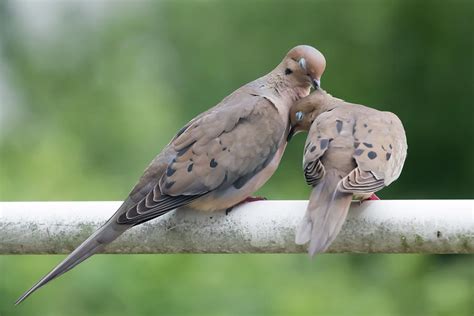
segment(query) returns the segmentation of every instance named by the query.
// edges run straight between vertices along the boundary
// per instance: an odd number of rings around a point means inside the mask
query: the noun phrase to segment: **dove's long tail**
[[[348,212],[352,198],[352,194],[339,192],[337,188],[340,177],[335,173],[328,171],[320,183],[313,188],[310,198],[306,213],[296,233],[296,244],[305,244],[310,241],[308,251],[311,257],[317,253],[324,252],[334,240],[340,231]]]
[[[59,264],[32,287],[27,291],[16,301],[15,305],[19,304],[35,291],[50,281],[58,277],[71,269],[91,256],[104,248],[104,246],[113,241],[131,226],[127,225],[118,225],[115,221],[115,216],[114,216],[94,233],[70,254]]]

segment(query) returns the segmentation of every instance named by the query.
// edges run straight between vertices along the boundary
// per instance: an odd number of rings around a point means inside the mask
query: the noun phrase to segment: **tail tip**
[[[17,306],[25,300],[34,292],[39,289],[39,288],[45,284],[42,279],[40,282],[39,282],[21,295],[15,302],[14,306]]]
[[[26,292],[15,301],[14,306],[18,306],[20,304],[28,297],[30,293]]]

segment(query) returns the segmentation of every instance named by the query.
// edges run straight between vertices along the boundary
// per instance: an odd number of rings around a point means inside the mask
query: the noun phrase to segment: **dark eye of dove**
[[[295,117],[296,115],[296,120],[298,121],[302,121],[304,117],[304,113],[301,111],[297,111]]]
[[[298,63],[299,63],[300,67],[305,71],[307,71],[306,65],[306,61],[305,58],[301,58]]]

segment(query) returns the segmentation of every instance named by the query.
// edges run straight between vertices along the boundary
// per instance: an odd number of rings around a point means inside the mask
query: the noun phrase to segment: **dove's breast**
[[[280,146],[269,164],[263,169],[252,177],[244,186],[237,188],[235,186],[231,186],[215,190],[207,195],[191,203],[189,207],[203,211],[209,211],[224,210],[236,205],[244,200],[256,191],[266,183],[276,170],[279,164],[287,144],[286,141],[282,141]]]
[[[233,153],[234,164],[238,164],[243,161],[248,161],[245,169],[239,170],[234,170],[237,175],[229,178],[233,180],[225,182],[214,190],[189,204],[193,208],[204,211],[210,211],[227,209],[243,201],[266,183],[276,170],[279,164],[287,144],[287,136],[289,129],[289,106],[280,100],[275,100],[265,94],[264,98],[266,101],[259,106],[255,108],[252,113],[247,119],[249,124],[242,123],[240,128],[247,131],[243,134],[238,134],[238,127],[235,131],[233,142],[241,144],[240,150]],[[228,167],[231,170],[235,169],[231,163]],[[254,132],[248,133],[249,128]]]

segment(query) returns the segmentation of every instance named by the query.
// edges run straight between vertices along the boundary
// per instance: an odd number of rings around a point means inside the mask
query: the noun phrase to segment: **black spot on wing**
[[[362,149],[356,149],[354,153],[355,156],[359,156],[365,151]]]
[[[361,142],[354,142],[354,147],[357,148],[359,147],[360,143]]]
[[[285,75],[289,75],[290,74],[294,72],[290,69],[288,68],[287,68],[285,70]]]
[[[376,158],[377,156],[376,152],[372,151],[371,151],[367,154],[368,156],[368,158],[372,160]]]
[[[216,160],[214,159],[213,158],[210,162],[210,167],[213,168],[217,167],[218,164]]]
[[[191,172],[193,168],[193,163],[192,163],[188,165],[187,170],[189,172]]]
[[[386,153],[386,160],[388,161],[390,159],[391,155],[391,153]]]
[[[365,146],[369,148],[373,148],[373,144],[369,143],[363,142],[364,146]]]
[[[165,189],[170,189],[175,183],[175,181],[169,181],[171,182],[166,182],[165,185]]]
[[[312,146],[310,150],[311,153],[315,151],[316,150],[316,146]]]
[[[166,173],[167,176],[169,177],[173,175],[176,171],[176,169],[173,169],[171,165],[169,166],[168,167]]]
[[[329,140],[327,139],[322,139],[320,142],[320,146],[321,150],[323,150],[327,148],[329,143]]]
[[[195,142],[192,142],[191,144],[183,148],[178,151],[177,152],[177,156],[179,157],[183,155],[193,146]]]
[[[344,123],[340,120],[336,120],[336,129],[338,134],[340,134],[342,130],[343,124]]]

